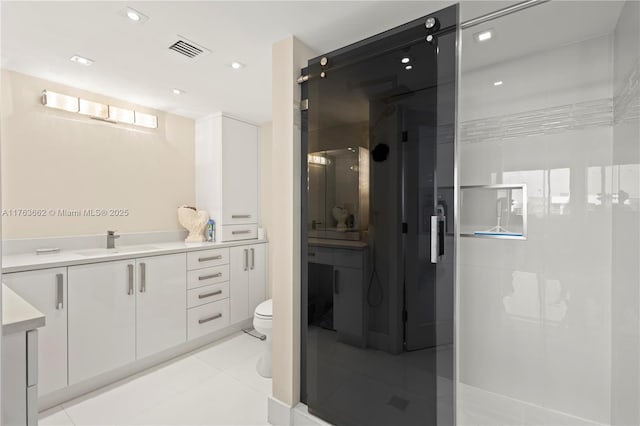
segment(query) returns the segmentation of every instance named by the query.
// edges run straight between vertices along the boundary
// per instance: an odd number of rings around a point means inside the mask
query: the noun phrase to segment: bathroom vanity
[[[211,342],[250,325],[255,307],[266,298],[266,240],[224,243],[191,243],[175,242],[141,246],[124,246],[113,249],[64,250],[51,255],[19,254],[3,256],[3,280],[8,287],[46,316],[47,326],[40,331],[40,343],[36,350],[40,354],[37,373],[38,381],[39,409],[45,409]]]

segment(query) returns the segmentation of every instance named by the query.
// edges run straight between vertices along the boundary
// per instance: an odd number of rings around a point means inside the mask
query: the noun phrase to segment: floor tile
[[[41,426],[75,426],[71,419],[64,410],[63,406],[57,406],[39,413],[39,419],[38,424]]]
[[[265,342],[241,332],[213,344],[195,353],[195,357],[218,369],[224,370],[244,361],[262,352]]]
[[[63,404],[65,410],[73,422],[77,425],[122,425],[129,424],[132,418],[136,415],[177,395],[202,383],[221,372],[192,356],[163,365],[160,367],[109,386]]]
[[[225,370],[224,369],[224,374],[228,374],[244,384],[266,396],[270,396],[272,393],[272,379],[263,377],[258,374],[256,366],[262,354],[258,354]]]
[[[190,390],[160,405],[147,410],[133,419],[130,424],[136,425],[267,425],[267,396],[253,390],[227,374],[220,374],[209,379]]]

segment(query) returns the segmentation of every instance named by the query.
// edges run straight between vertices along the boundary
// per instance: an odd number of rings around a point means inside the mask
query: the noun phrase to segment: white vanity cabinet
[[[46,322],[45,326],[39,329],[38,380],[38,389],[40,396],[67,386],[67,313],[68,309],[67,284],[67,267],[63,268],[45,269],[32,271],[3,274],[2,279],[5,284],[45,316]]]
[[[137,360],[180,344],[186,342],[186,318],[185,314],[186,304],[186,254],[179,254],[148,257],[136,259],[136,348]]]
[[[253,317],[256,306],[266,299],[266,248],[264,244],[256,244],[251,245],[232,247],[230,251],[230,321],[233,324]]]
[[[220,114],[215,114],[196,121],[196,144],[195,148],[196,178],[196,204],[201,208],[207,210],[216,223],[216,241],[233,241],[257,238],[258,211],[259,137],[259,129],[255,125]]]
[[[68,267],[68,293],[69,297],[68,318],[68,338],[69,384],[72,385],[135,361],[136,357],[136,308],[135,259],[116,261],[74,266]]]

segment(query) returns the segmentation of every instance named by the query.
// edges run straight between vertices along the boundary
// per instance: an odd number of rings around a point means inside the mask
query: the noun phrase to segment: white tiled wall
[[[462,51],[461,105],[460,182],[461,186],[500,183],[527,183],[529,195],[528,237],[526,241],[461,238],[459,257],[459,356],[458,419],[460,424],[519,424],[540,425],[609,424],[611,417],[612,251],[613,119],[613,35],[607,35],[512,59],[475,70],[465,69],[465,47]],[[500,34],[501,37],[529,37],[529,34]],[[501,86],[492,85],[497,79],[505,83]]]
[[[628,202],[615,204],[613,210],[612,261],[612,350],[611,423],[617,425],[640,424],[640,241],[640,2],[630,1],[625,4],[616,28],[614,39],[614,93],[613,194],[628,193]]]

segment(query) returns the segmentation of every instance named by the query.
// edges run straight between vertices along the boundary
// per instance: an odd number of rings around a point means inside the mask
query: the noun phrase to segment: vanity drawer
[[[221,283],[210,285],[187,291],[187,307],[191,308],[203,305],[212,302],[228,298],[229,296],[229,281]]]
[[[229,299],[222,300],[192,308],[187,310],[187,320],[188,328],[187,330],[188,340],[194,339],[223,328],[229,325]]]
[[[229,264],[229,248],[220,248],[218,249],[213,249],[198,251],[187,252],[187,269],[191,270],[226,264]]]
[[[312,263],[332,265],[333,263],[333,250],[328,248],[313,246],[308,246],[308,262]]]
[[[187,288],[191,289],[222,282],[229,280],[229,265],[224,265],[188,271],[187,274]]]
[[[249,224],[245,225],[227,225],[221,226],[221,241],[233,241],[253,239],[257,239],[257,224]]]

